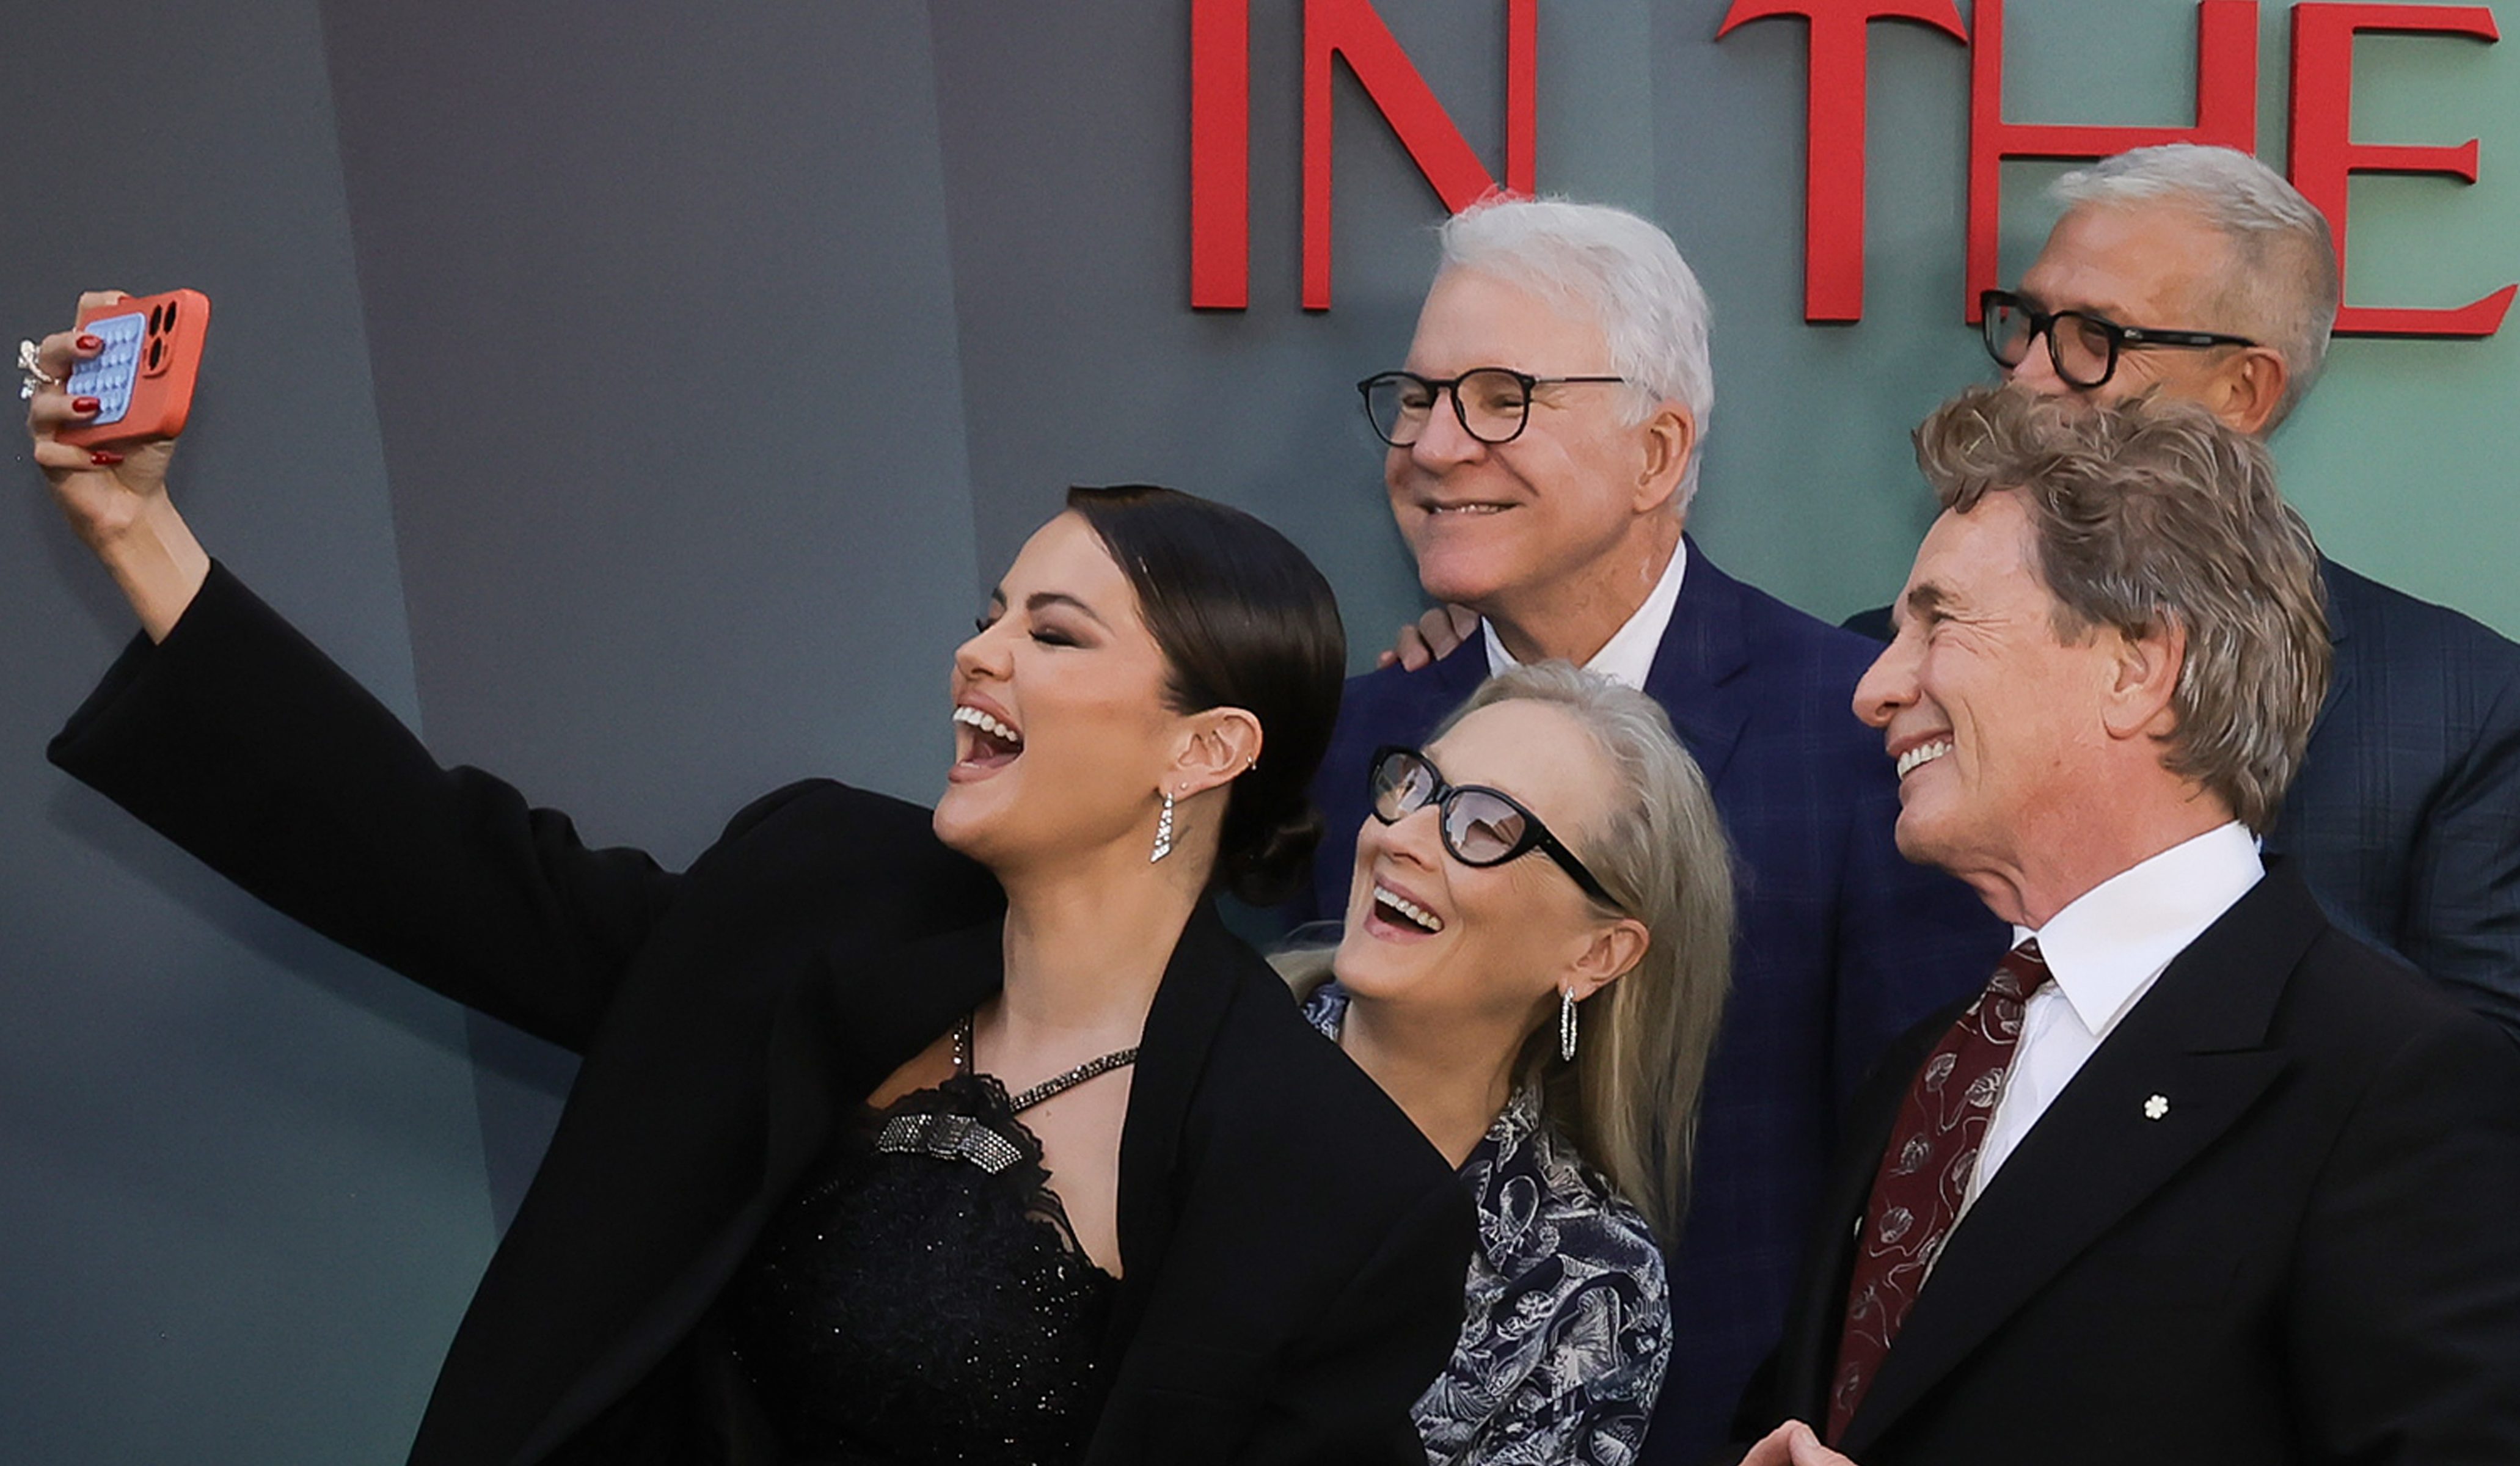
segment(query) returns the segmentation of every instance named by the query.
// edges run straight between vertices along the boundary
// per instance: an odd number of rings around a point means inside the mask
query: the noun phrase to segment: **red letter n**
[[[2202,0],[2199,6],[2196,120],[2194,127],[2013,124],[2002,117],[2003,0],[1976,0],[1972,53],[1965,313],[1969,323],[1979,320],[1979,293],[2000,285],[1999,235],[2002,206],[2002,166],[2008,157],[2089,161],[2135,148],[2178,142],[2217,145],[2254,154],[2256,130],[2258,5],[2255,0]]]
[[[1342,59],[1448,209],[1458,212],[1498,187],[1368,0],[1306,0],[1303,48],[1302,306],[1309,310],[1328,310],[1331,301],[1332,58]],[[1525,196],[1534,192],[1536,167],[1536,0],[1508,0],[1507,189]]]
[[[2357,31],[2448,32],[2495,42],[2499,36],[2488,8],[2424,5],[2298,4],[2293,12],[2293,70],[2289,170],[2296,187],[2326,215],[2333,234],[2340,281],[2345,270],[2349,178],[2354,171],[2451,175],[2472,184],[2477,178],[2478,143],[2472,139],[2460,147],[2357,145],[2350,142],[2354,37]],[[2334,327],[2339,333],[2481,337],[2497,333],[2520,287],[2512,285],[2464,307],[2446,309],[2341,307]]]
[[[1962,41],[1968,38],[1953,0],[1735,0],[1718,31],[1718,40],[1742,22],[1778,16],[1800,16],[1809,22],[1807,103],[1806,252],[1806,319],[1810,321],[1858,321],[1863,315],[1866,222],[1868,24],[1874,20],[1905,20],[1932,25]]]

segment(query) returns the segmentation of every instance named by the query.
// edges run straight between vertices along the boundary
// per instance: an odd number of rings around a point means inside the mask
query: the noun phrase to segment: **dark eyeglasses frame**
[[[1381,440],[1393,447],[1412,447],[1422,433],[1413,434],[1405,440],[1396,439],[1373,419],[1372,392],[1380,384],[1401,381],[1415,382],[1426,389],[1430,398],[1428,414],[1431,421],[1434,398],[1449,394],[1457,420],[1465,433],[1475,440],[1494,447],[1515,440],[1529,423],[1532,395],[1537,386],[1581,383],[1626,383],[1627,378],[1613,375],[1540,377],[1502,367],[1480,367],[1447,379],[1430,379],[1406,371],[1390,371],[1373,375],[1355,383],[1370,424]],[[1512,431],[1501,437],[1486,437],[1470,424],[1459,385],[1470,378],[1488,374],[1504,375],[1515,380],[1522,389],[1522,411]]]
[[[1452,785],[1422,751],[1404,745],[1383,745],[1377,748],[1368,771],[1368,807],[1377,821],[1388,825],[1429,804],[1438,807],[1438,834],[1448,855],[1476,869],[1502,866],[1536,849],[1550,857],[1588,896],[1618,911],[1626,910],[1536,815],[1504,791],[1482,785]],[[1500,801],[1523,820],[1522,833],[1503,854],[1488,860],[1473,860],[1459,847],[1451,826],[1453,807],[1462,795],[1480,794]],[[1395,756],[1414,760],[1432,778],[1432,787],[1424,799],[1389,816],[1383,815],[1379,795],[1384,766]]]
[[[2073,387],[2090,390],[2104,384],[2112,376],[2123,351],[2130,349],[2182,348],[2201,349],[2222,346],[2255,347],[2261,344],[2252,338],[2225,333],[2124,326],[2087,312],[2069,310],[2051,313],[2040,311],[2016,292],[1991,289],[1980,293],[1982,341],[1993,360],[2008,370],[2026,358],[2038,338],[2045,335],[2052,365],[2059,378]],[[2083,323],[2099,330],[2109,346],[2098,377],[2084,381],[2068,371],[2057,348],[2054,328],[2060,320]],[[2022,355],[2006,362],[1996,338],[1998,312],[2008,309],[2028,319],[2031,331],[2022,338]]]

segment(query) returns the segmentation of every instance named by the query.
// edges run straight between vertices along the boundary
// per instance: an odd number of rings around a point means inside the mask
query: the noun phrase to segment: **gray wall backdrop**
[[[922,798],[941,773],[945,659],[983,589],[1070,481],[1160,480],[1241,503],[1287,528],[1337,583],[1361,662],[1418,602],[1347,382],[1400,357],[1429,263],[1437,202],[1351,82],[1339,82],[1336,309],[1295,309],[1299,5],[1254,3],[1253,306],[1239,315],[1187,310],[1187,0],[483,3],[479,0],[101,0],[71,8],[15,0],[0,35],[0,93],[18,101],[0,176],[0,322],[40,334],[86,286],[207,290],[218,316],[178,490],[208,544],[421,728],[443,758],[491,766],[605,840],[686,861],[750,793],[818,771]],[[466,1015],[274,918],[43,764],[42,744],[128,634],[128,619],[14,448],[16,492],[0,517],[0,1461],[335,1462],[398,1456],[454,1322],[536,1156],[567,1059]],[[1829,617],[1886,599],[1927,518],[1904,429],[1984,363],[1958,316],[1967,53],[1921,27],[1873,29],[1868,319],[1851,328],[1801,323],[1802,25],[1766,21],[1716,44],[1720,0],[1545,0],[1541,8],[1541,186],[1640,208],[1674,231],[1717,301],[1719,400],[1695,528],[1711,556]],[[2512,629],[2519,329],[2488,342],[2351,341],[2279,449],[2291,490],[2340,558]],[[2459,304],[2520,276],[2520,54],[2463,41],[2364,40],[2357,131],[2368,142],[2485,142],[2483,183],[2376,179],[2356,186],[2353,296],[2367,304]],[[2014,0],[2011,113],[2048,121],[2179,121],[2190,105],[2194,8],[2187,0]],[[1379,9],[1491,167],[1501,165],[1503,0],[1380,0]],[[2047,225],[2040,164],[2012,168],[2006,259],[2017,269]],[[2281,155],[2286,6],[2265,5],[2264,149]]]

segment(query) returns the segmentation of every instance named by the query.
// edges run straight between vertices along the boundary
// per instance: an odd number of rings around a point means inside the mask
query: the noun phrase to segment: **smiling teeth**
[[[1443,930],[1443,922],[1429,911],[1378,883],[1373,889],[1375,900],[1399,912],[1430,933]]]
[[[1917,746],[1901,755],[1897,762],[1897,776],[1903,778],[1915,769],[1933,761],[1951,752],[1954,746],[1949,739],[1937,739]]]
[[[1492,513],[1501,511],[1508,506],[1493,504],[1474,503],[1449,506],[1432,506],[1428,511],[1435,514]]]
[[[968,725],[1019,747],[1022,741],[1020,734],[998,719],[974,707],[957,706],[953,711],[952,722],[959,725]]]

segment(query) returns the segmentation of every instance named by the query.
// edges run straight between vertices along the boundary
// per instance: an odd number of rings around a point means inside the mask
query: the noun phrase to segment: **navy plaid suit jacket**
[[[1697,1130],[1692,1210],[1672,1259],[1673,1356],[1643,1459],[1657,1463],[1693,1462],[1722,1437],[1747,1375],[1775,1345],[1843,1106],[1886,1045],[1920,1018],[1984,985],[2010,935],[1959,882],[1903,861],[1892,842],[1898,792],[1880,735],[1854,718],[1851,693],[1878,648],[1727,576],[1691,542],[1679,600],[1645,684],[1705,774],[1734,848],[1739,905],[1733,983]],[[1387,668],[1348,682],[1337,729],[1315,790],[1328,826],[1315,868],[1313,913],[1335,918],[1345,908],[1372,748],[1420,740],[1487,676],[1486,648],[1478,637],[1418,674]]]
[[[2300,870],[2335,925],[2406,958],[2506,1030],[2520,1036],[2520,646],[2454,610],[2413,599],[2329,560],[2321,560],[2334,656],[2331,685],[2304,761],[2264,848]],[[1888,611],[1883,607],[1849,618],[1845,627],[1884,641],[1889,637]]]
[[[2291,858],[2338,926],[2405,957],[2507,1030],[2520,1035],[2520,646],[2456,611],[2413,599],[2331,561],[2322,562],[2335,660],[2331,686],[2308,751],[2265,849]]]

